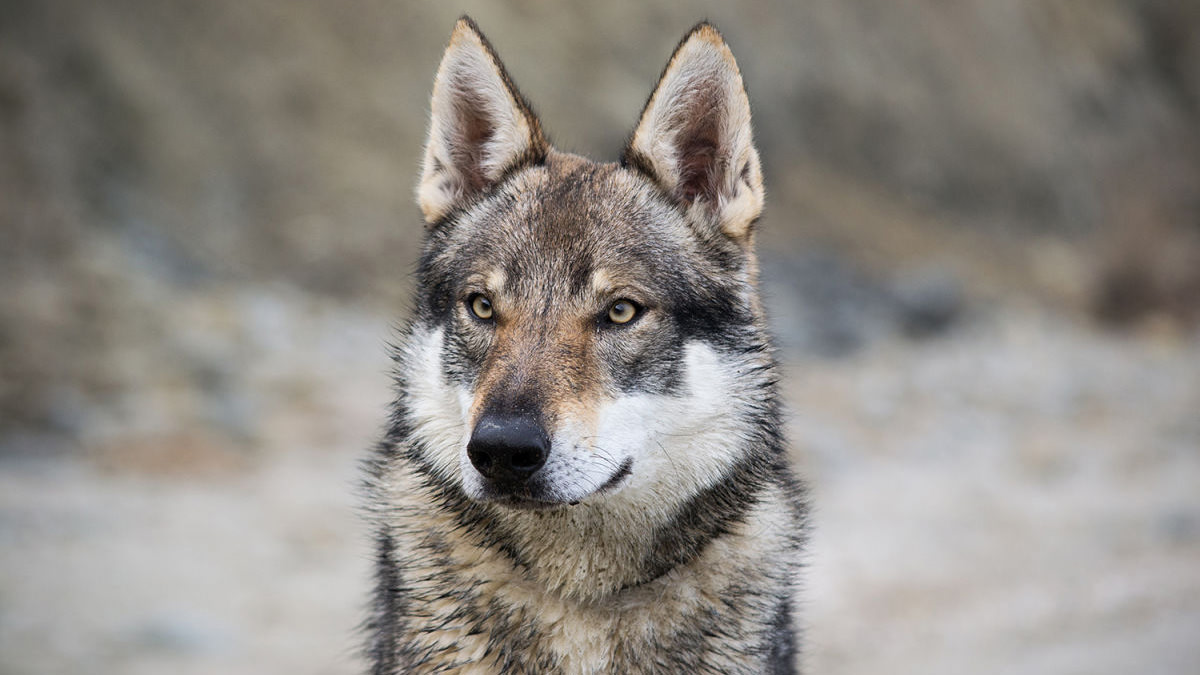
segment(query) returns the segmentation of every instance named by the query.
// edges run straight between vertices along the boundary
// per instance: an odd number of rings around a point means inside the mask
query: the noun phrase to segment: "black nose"
[[[485,414],[477,423],[467,447],[468,456],[473,465],[482,475],[501,486],[514,487],[524,484],[546,462],[550,444],[545,432],[535,420],[525,416]]]

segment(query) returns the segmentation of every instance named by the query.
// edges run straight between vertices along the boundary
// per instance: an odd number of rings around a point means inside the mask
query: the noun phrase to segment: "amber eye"
[[[613,303],[610,307],[608,313],[608,320],[614,324],[625,324],[631,321],[637,315],[638,309],[637,305],[629,300],[622,299]]]
[[[473,314],[478,318],[484,320],[489,320],[493,318],[494,312],[492,303],[487,297],[481,294],[475,294],[469,300],[469,306]]]

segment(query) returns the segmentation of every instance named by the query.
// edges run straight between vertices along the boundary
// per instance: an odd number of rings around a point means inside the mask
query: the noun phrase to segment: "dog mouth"
[[[578,502],[567,503],[563,502],[546,501],[516,496],[505,496],[491,499],[492,503],[505,507],[517,510],[530,511],[545,511],[563,508],[578,504]]]
[[[632,474],[633,459],[631,457],[624,460],[616,472],[603,484],[596,490],[594,494],[602,494],[616,490],[625,479]]]
[[[504,486],[494,484],[486,485],[485,494],[480,496],[480,500],[494,503],[498,505],[519,510],[540,511],[577,506],[589,497],[611,493],[618,489],[632,473],[633,458],[626,458],[608,478],[598,487],[582,495],[563,495],[561,491],[549,487],[540,482],[536,473],[527,483],[517,486],[512,485]]]

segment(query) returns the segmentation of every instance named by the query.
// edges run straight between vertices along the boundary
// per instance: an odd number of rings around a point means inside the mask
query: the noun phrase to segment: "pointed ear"
[[[651,177],[687,211],[691,221],[718,225],[726,235],[740,242],[747,241],[753,224],[761,212],[764,194],[759,157],[753,143],[749,104],[740,73],[732,53],[715,28],[704,22],[695,27],[677,47],[644,111],[622,159]]]
[[[492,48],[470,18],[464,16],[457,23],[436,75],[431,103],[432,113],[417,197],[427,223],[435,223],[456,207],[464,205],[493,185],[508,171],[524,164],[544,161],[548,148],[538,120],[511,80]]]

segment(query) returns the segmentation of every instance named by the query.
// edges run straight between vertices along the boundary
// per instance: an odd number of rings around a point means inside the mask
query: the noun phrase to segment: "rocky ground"
[[[808,604],[810,664],[817,673],[1186,673],[1200,666],[1200,381],[1200,345],[1160,343],[1092,334],[1045,314],[1000,312],[935,343],[882,345],[858,360],[797,367],[791,390],[796,454],[814,488],[815,522]]]

